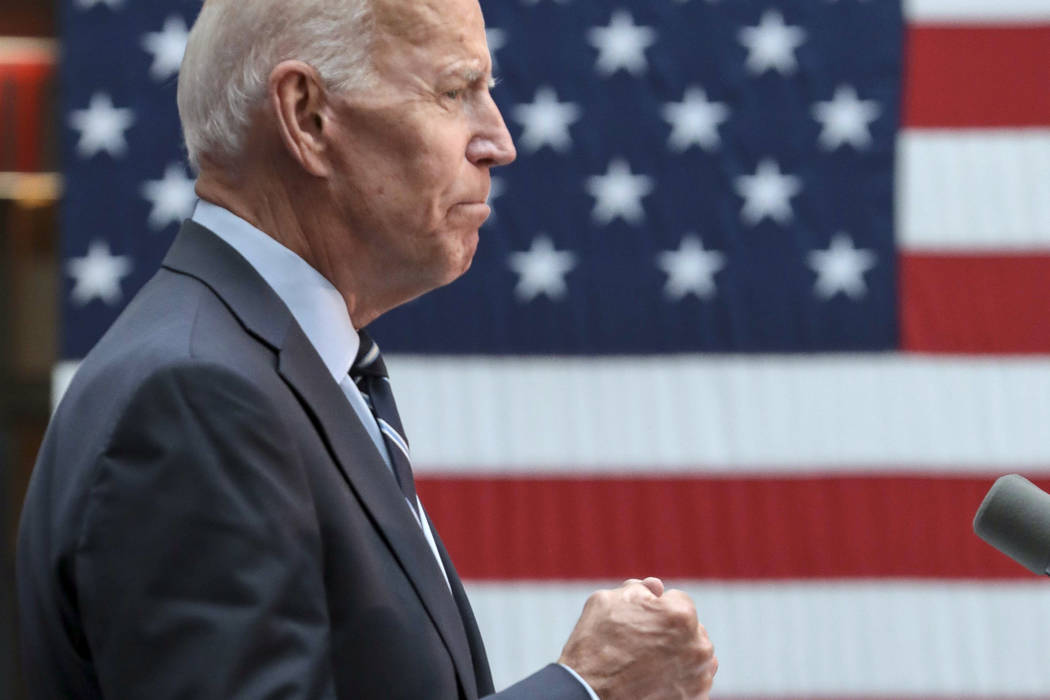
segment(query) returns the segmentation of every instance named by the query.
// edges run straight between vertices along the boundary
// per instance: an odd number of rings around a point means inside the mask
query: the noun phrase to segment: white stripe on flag
[[[898,176],[897,187],[899,240],[906,251],[937,251],[1050,250],[1050,129],[1008,130],[904,130],[898,141]],[[1042,0],[1049,7],[1050,0]]]
[[[984,25],[1000,23],[1039,21],[1050,21],[1050,4],[1045,0],[904,0],[904,11],[906,19],[913,23],[974,23]]]
[[[626,359],[391,357],[389,364],[397,385],[399,410],[413,438],[416,471],[617,473],[631,471],[790,473],[815,468],[825,472],[942,470],[946,472],[984,473],[1001,469],[1050,472],[1050,440],[1045,438],[1050,419],[1050,358],[963,358],[885,355],[769,357],[691,356]],[[637,401],[638,388],[645,387],[646,400]]]
[[[1050,587],[1041,582],[1017,584],[926,584],[895,581],[741,584],[668,582],[690,593],[715,645],[720,664],[714,697],[812,697],[977,696],[1046,697],[1050,692],[1050,634]],[[590,591],[619,584],[468,583],[467,587],[489,653],[498,689],[557,659]]]

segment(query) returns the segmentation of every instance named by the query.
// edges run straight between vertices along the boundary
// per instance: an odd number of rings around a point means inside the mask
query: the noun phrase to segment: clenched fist
[[[559,662],[573,669],[591,686],[602,700],[707,700],[718,665],[713,646],[698,618],[693,602],[685,593],[677,590],[664,591],[663,583],[654,577],[643,580],[631,579],[617,589],[597,591],[587,600],[580,618],[562,652]]]

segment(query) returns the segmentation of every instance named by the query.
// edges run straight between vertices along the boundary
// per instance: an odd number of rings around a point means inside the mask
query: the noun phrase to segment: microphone
[[[1048,575],[1050,564],[1050,495],[1020,475],[1010,474],[998,478],[985,497],[976,514],[974,521],[974,530],[977,535],[994,547],[1037,575]]]

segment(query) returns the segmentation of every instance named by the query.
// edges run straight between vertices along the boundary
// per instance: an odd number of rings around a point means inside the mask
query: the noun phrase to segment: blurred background
[[[13,589],[14,536],[22,497],[49,414],[51,374],[58,358],[60,265],[57,207],[60,196],[56,62],[58,56],[56,9],[51,3],[28,0],[0,0],[0,607],[0,698],[21,698],[15,642],[15,613]]]
[[[1015,471],[1050,486],[1050,0],[483,0],[499,85],[494,92],[519,148],[519,162],[493,175],[492,207],[473,269],[462,280],[385,316],[370,330],[384,348],[413,448],[421,494],[472,594],[498,682],[504,685],[556,657],[589,591],[653,573],[692,593],[721,659],[716,698],[1050,698],[1050,588],[973,537],[971,518],[995,475]],[[21,500],[51,407],[86,353],[154,270],[195,200],[175,113],[175,85],[185,40],[200,0],[0,0],[0,653],[0,698],[19,698],[12,577],[14,539]]]

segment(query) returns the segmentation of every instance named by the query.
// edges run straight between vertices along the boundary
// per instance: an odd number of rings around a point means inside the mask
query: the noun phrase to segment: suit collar
[[[208,229],[188,220],[162,264],[170,270],[195,277],[213,290],[251,334],[272,348],[278,354],[278,372],[310,412],[343,477],[368,512],[417,593],[450,652],[467,697],[477,697],[476,681],[464,622],[430,548],[393,477],[346,398],[285,305],[245,259]]]
[[[230,246],[209,230],[192,221],[186,221],[162,263],[164,268],[194,277],[212,289],[242,323],[249,332],[275,350],[279,350],[293,321],[291,314],[275,292],[268,286],[251,265]]]
[[[227,209],[200,199],[193,216],[193,221],[209,230],[237,251],[276,293],[291,313],[337,382],[347,375],[357,351],[359,339],[348,312],[345,300],[336,288],[307,261],[269,235]]]

